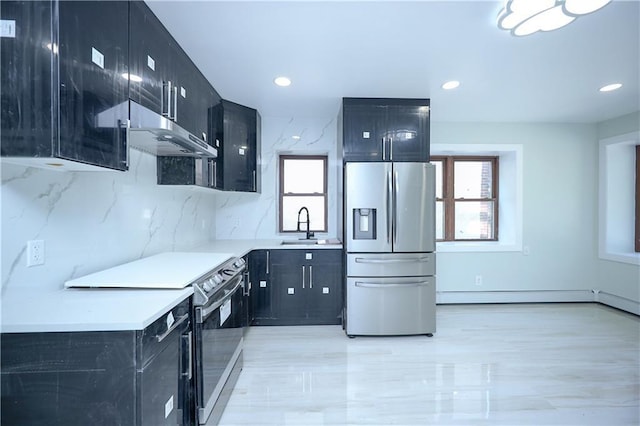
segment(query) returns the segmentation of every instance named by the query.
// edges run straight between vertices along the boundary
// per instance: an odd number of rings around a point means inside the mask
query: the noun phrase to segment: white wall
[[[126,172],[109,171],[87,172],[59,172],[10,164],[2,162],[1,210],[2,214],[2,292],[9,287],[62,287],[65,280],[163,251],[184,249],[211,240],[215,233],[215,191],[185,187],[169,187],[156,185],[156,157],[131,150],[131,169]],[[28,240],[45,240],[46,262],[43,266],[26,267],[26,244]]]
[[[608,303],[617,303],[624,308],[629,304],[625,301],[635,302],[631,305],[637,310],[640,303],[640,266],[633,264],[601,259],[597,259],[598,273],[598,287],[604,292],[612,295],[611,300],[607,300]],[[598,139],[603,140],[640,131],[640,112],[637,112],[603,122],[598,123]],[[607,207],[603,205],[598,207],[602,215]],[[607,295],[602,295],[601,299],[605,299]]]
[[[438,292],[537,291],[566,291],[583,290],[585,294],[597,285],[597,269],[594,261],[597,251],[596,229],[597,147],[596,129],[594,125],[568,124],[501,124],[479,123],[432,123],[431,142],[437,144],[522,144],[523,151],[523,247],[528,247],[530,254],[526,255],[522,252],[468,253],[439,253],[437,266]],[[475,285],[475,275],[482,275],[482,286]]]
[[[328,233],[315,233],[318,238],[333,238],[338,237],[337,175],[341,162],[337,160],[336,146],[337,138],[336,116],[323,119],[299,118],[262,117],[261,161],[262,189],[261,194],[254,194],[223,192],[217,196],[217,208],[216,239],[270,239],[297,238],[303,234],[278,234],[278,155],[282,153],[297,154],[325,154],[329,156],[328,169]],[[293,139],[297,135],[301,139]]]

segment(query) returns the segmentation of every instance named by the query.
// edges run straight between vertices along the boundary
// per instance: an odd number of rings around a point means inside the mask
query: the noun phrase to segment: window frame
[[[279,160],[278,195],[279,199],[278,212],[278,233],[296,233],[304,231],[290,230],[283,230],[284,220],[283,207],[284,197],[323,196],[324,202],[324,229],[313,228],[314,222],[311,223],[312,227],[309,231],[325,233],[328,232],[328,155],[286,154],[279,154]],[[284,164],[285,160],[323,160],[323,193],[284,193]],[[316,224],[320,221],[315,221]]]
[[[636,253],[640,253],[640,145],[636,145],[635,150],[635,237],[634,242],[635,240],[634,248]]]
[[[443,215],[444,225],[444,238],[435,240],[438,242],[495,242],[499,240],[499,156],[491,155],[433,155],[430,160],[432,162],[442,162],[442,192],[443,198],[436,197],[436,201],[442,201],[444,205],[444,211]],[[493,204],[493,238],[489,239],[475,239],[473,238],[461,239],[455,239],[455,207],[456,203],[465,202],[477,202],[480,201],[491,201]],[[455,198],[454,185],[454,168],[456,162],[471,162],[474,161],[491,162],[492,172],[491,191],[492,197],[488,198]]]

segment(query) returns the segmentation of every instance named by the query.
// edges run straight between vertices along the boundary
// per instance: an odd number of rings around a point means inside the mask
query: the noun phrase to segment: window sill
[[[640,265],[640,253],[622,252],[601,252],[598,257],[603,260],[613,261],[617,262],[630,264],[635,265]]]
[[[459,241],[455,242],[436,242],[436,252],[515,252],[522,251],[522,244],[508,243],[497,241],[488,241],[484,242],[478,241]]]

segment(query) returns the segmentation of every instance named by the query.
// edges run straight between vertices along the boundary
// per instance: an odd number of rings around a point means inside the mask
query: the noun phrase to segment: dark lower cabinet
[[[0,18],[11,29],[0,38],[1,75],[0,79],[1,117],[1,156],[42,160],[42,164],[58,165],[57,159],[120,170],[127,170],[127,152],[126,127],[129,116],[128,99],[128,27],[129,5],[127,1],[1,1]]]
[[[261,302],[261,310],[267,314],[260,318],[254,314],[254,325],[303,325],[340,324],[342,309],[342,250],[324,249],[307,250],[299,249],[283,249],[270,251],[268,282],[270,286],[268,292],[262,295],[262,299],[269,302],[266,309],[267,303]]]
[[[194,417],[190,395],[189,371],[190,301],[186,300],[143,330],[94,332],[59,332],[2,334],[0,423],[4,426],[56,426],[85,425],[99,426],[128,425],[150,426],[177,425],[191,425]]]
[[[263,325],[273,320],[270,277],[270,271],[269,266],[271,250],[252,250],[249,255],[249,279],[251,283],[250,308],[251,309],[252,325]]]

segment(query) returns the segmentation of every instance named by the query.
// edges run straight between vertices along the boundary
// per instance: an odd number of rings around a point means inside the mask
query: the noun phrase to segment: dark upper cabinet
[[[0,38],[1,72],[1,153],[3,157],[18,157],[43,160],[42,164],[57,163],[48,159],[71,160],[71,169],[74,162],[120,170],[127,170],[127,153],[126,126],[128,118],[128,27],[129,4],[125,1],[23,1],[3,1],[0,10],[1,19],[9,24],[9,34]]]
[[[260,116],[257,110],[225,100],[210,109],[210,122],[212,126],[212,135],[214,142],[214,147],[218,149],[218,157],[212,161],[214,179],[212,186],[218,189],[233,191],[252,192],[260,192],[259,160],[260,156]]]
[[[143,1],[132,1],[130,15],[131,83],[130,96],[131,100],[145,108],[174,122],[195,136],[211,145],[208,111],[211,107],[219,102],[219,95],[155,15]],[[132,127],[139,127],[144,111],[132,107]]]
[[[342,129],[341,140],[344,161],[430,161],[430,99],[347,98],[343,98],[340,121]]]

